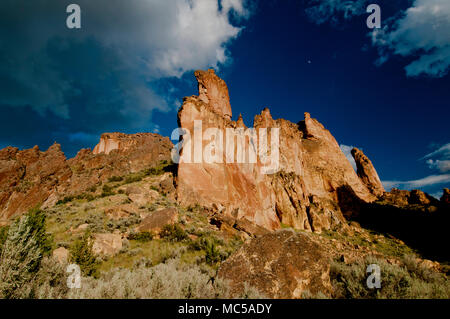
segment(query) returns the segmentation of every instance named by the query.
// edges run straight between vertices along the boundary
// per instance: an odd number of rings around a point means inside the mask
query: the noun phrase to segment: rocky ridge
[[[304,120],[296,124],[283,119],[273,119],[269,110],[265,108],[260,115],[255,116],[253,125],[256,130],[278,128],[280,141],[279,154],[280,167],[276,173],[266,174],[261,170],[264,165],[259,158],[256,163],[228,163],[224,155],[222,163],[189,163],[181,162],[178,167],[177,196],[179,202],[185,205],[197,204],[209,207],[220,207],[221,213],[238,219],[246,219],[269,230],[277,229],[282,224],[304,230],[319,231],[336,227],[343,224],[344,215],[352,215],[349,211],[342,211],[338,201],[350,191],[351,195],[364,202],[374,201],[377,197],[368,186],[379,191],[379,187],[373,179],[362,180],[354,171],[331,133],[307,112]],[[217,128],[221,130],[242,128],[247,129],[241,116],[236,122],[231,120],[231,111],[227,86],[212,70],[195,72],[199,88],[199,95],[185,98],[183,104],[178,113],[178,121],[181,128],[194,132],[194,121],[201,121],[203,132],[209,128]],[[204,152],[210,141],[204,140],[202,146]],[[372,165],[371,173],[377,174]],[[182,148],[181,153],[188,152]],[[250,145],[247,139],[245,146]]]

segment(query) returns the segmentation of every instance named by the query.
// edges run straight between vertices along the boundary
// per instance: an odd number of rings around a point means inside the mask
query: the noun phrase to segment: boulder
[[[105,210],[105,215],[109,218],[114,220],[118,220],[124,218],[128,218],[131,214],[136,213],[137,213],[138,209],[135,205],[131,204],[121,204],[121,205],[109,208]]]
[[[167,173],[163,175],[161,180],[159,183],[159,188],[162,194],[169,197],[173,199],[175,195],[175,191],[174,182],[172,174],[168,173]]]
[[[83,233],[88,229],[89,225],[90,224],[84,223],[75,228],[71,227],[68,231],[69,233],[76,234]]]
[[[58,247],[60,248],[55,249],[52,254],[53,258],[61,264],[65,264],[68,262],[69,258],[69,252],[66,248],[62,247]]]
[[[147,189],[147,187],[130,186],[125,191],[130,201],[139,206],[139,207],[144,206],[155,201],[159,196],[159,193],[154,190],[150,189]]]
[[[154,212],[144,219],[141,223],[136,229],[137,232],[151,232],[155,234],[159,234],[163,230],[164,226],[169,225],[175,224],[178,220],[178,212],[176,208],[165,208],[167,209],[162,209]]]
[[[300,233],[290,230],[279,230],[247,241],[244,245],[221,265],[217,274],[221,279],[229,280],[233,293],[239,293],[243,291],[245,284],[254,287],[269,298],[302,298],[303,293],[309,293],[315,295],[319,293],[331,295],[331,286],[329,274],[329,261],[323,248],[311,239],[307,233]]]
[[[93,239],[94,240],[92,250],[95,255],[102,255],[111,256],[117,254],[122,248],[122,235],[115,233],[106,233],[102,234],[94,234]]]

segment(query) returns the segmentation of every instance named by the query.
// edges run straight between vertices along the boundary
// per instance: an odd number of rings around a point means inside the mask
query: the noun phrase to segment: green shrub
[[[92,250],[93,244],[89,231],[87,231],[81,239],[76,240],[70,250],[70,261],[78,265],[84,275],[89,276],[98,276],[98,263],[94,255]]]
[[[227,258],[229,254],[221,249],[221,245],[222,246],[224,242],[214,237],[210,237],[203,235],[195,241],[192,245],[193,248],[197,250],[201,250],[205,251],[206,262],[211,265],[214,265],[221,262]]]
[[[58,200],[56,204],[57,205],[65,204],[66,203],[71,202],[74,198],[74,196],[65,196],[62,200]]]
[[[194,265],[186,265],[176,259],[171,259],[164,263],[151,267],[151,261],[137,264],[133,269],[129,269],[117,268],[110,271],[98,279],[88,278],[82,278],[82,282],[81,289],[71,289],[68,294],[68,298],[95,299],[115,299],[119,298],[136,299],[168,299],[229,298],[233,297],[242,298],[259,298],[263,296],[254,289],[248,287],[242,294],[234,296],[231,294],[231,290],[227,282],[217,278],[213,285],[211,279],[212,275],[204,271],[200,266]]]
[[[46,216],[45,212],[36,208],[34,208],[29,210],[29,211],[26,215],[28,218],[28,222],[30,226],[34,233],[38,245],[41,250],[41,253],[45,256],[50,254],[52,250],[53,244],[53,239],[52,235],[46,233]]]
[[[108,182],[118,182],[123,181],[123,177],[121,176],[113,176],[109,178],[108,177]]]
[[[153,234],[149,232],[139,232],[141,233],[131,234],[130,234],[129,238],[130,240],[134,240],[140,242],[147,242],[152,240],[153,238]]]
[[[57,205],[59,205],[67,203],[77,199],[80,200],[84,200],[91,201],[95,199],[96,198],[94,195],[87,193],[83,193],[78,195],[73,195],[65,196],[62,200],[58,200],[56,204]]]
[[[2,226],[4,227],[0,227],[0,254],[1,256],[2,247],[4,244],[6,240],[9,228],[8,226]]]
[[[115,194],[112,187],[108,185],[104,185],[102,189],[102,192],[101,197],[106,197],[110,196],[115,195]]]
[[[161,237],[169,241],[176,242],[180,242],[188,239],[189,238],[187,233],[178,224],[170,225],[171,224],[164,226],[164,227],[160,235]]]
[[[368,256],[365,260],[347,265],[343,262],[337,261],[332,262],[330,271],[334,292],[336,298],[397,298],[405,298],[409,299],[426,298],[450,298],[450,284],[446,276],[418,265],[415,259],[404,258],[402,266],[392,265],[383,260]],[[366,269],[369,264],[376,264],[380,267],[381,273],[381,289],[369,289],[366,282],[368,275]]]
[[[138,175],[132,175],[127,177],[126,176],[124,183],[124,184],[128,184],[138,182],[142,180],[142,176]]]
[[[39,269],[44,253],[48,253],[51,246],[49,238],[45,232],[45,215],[40,210],[31,210],[29,213],[19,218],[10,226],[5,243],[4,243],[0,257],[0,297],[5,298],[28,298],[32,296],[32,288],[29,284],[35,277]]]

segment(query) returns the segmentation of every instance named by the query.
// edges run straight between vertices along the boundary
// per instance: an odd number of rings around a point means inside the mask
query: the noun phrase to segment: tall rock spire
[[[362,151],[357,148],[353,148],[351,152],[352,155],[355,160],[357,168],[357,175],[367,187],[371,193],[377,196],[381,196],[385,191],[380,179],[371,161]]]

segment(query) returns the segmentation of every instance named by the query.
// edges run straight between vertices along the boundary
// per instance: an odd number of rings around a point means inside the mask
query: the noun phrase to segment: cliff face
[[[213,139],[209,134],[194,147],[195,137],[183,145],[181,154],[190,153],[191,163],[181,161],[178,167],[177,196],[181,203],[186,205],[201,204],[237,220],[246,219],[269,230],[277,229],[283,224],[300,229],[316,231],[333,228],[340,225],[344,219],[339,203],[347,196],[367,203],[377,199],[356,174],[334,138],[319,122],[306,113],[304,120],[297,124],[281,119],[274,120],[267,108],[259,115],[255,116],[253,126],[258,133],[262,129],[267,129],[267,145],[277,137],[272,128],[277,128],[279,133],[279,155],[276,154],[277,149],[269,147],[269,153],[279,159],[279,166],[273,172],[267,171],[267,163],[259,157],[255,163],[250,162],[248,152],[245,163],[231,163],[221,151],[213,162],[206,162],[200,157],[195,161],[196,153],[209,154],[212,141],[223,138],[225,146],[229,141],[226,137],[226,129],[246,128],[241,117],[236,121],[230,121],[231,109],[228,110],[229,101],[224,101],[228,96],[228,90],[225,84],[212,70],[195,72],[199,85],[199,96],[186,97],[178,115],[179,127],[194,133],[194,121],[201,121],[203,133],[209,128],[217,128],[223,132],[222,137],[216,133]],[[245,143],[246,150],[256,145],[246,138]],[[211,96],[220,97],[218,105]],[[344,211],[348,216],[352,212]]]
[[[179,127],[191,133],[190,139],[185,136],[181,150],[182,160],[178,166],[176,195],[179,203],[186,206],[200,204],[233,225],[255,225],[270,230],[279,229],[282,224],[299,229],[319,232],[324,229],[330,229],[342,226],[346,217],[351,217],[355,212],[354,205],[373,201],[384,191],[374,167],[364,154],[357,150],[353,153],[359,168],[357,176],[335,139],[323,125],[306,113],[303,120],[296,124],[283,119],[273,119],[268,108],[255,116],[252,129],[246,126],[241,115],[236,122],[231,120],[232,113],[227,86],[212,70],[194,72],[198,82],[199,95],[187,97],[178,113]],[[168,138],[149,133],[130,134],[116,133],[104,133],[94,150],[82,149],[74,158],[67,160],[57,143],[42,153],[37,147],[22,151],[9,147],[0,151],[0,222],[25,211],[34,206],[50,207],[66,195],[77,195],[113,176],[118,176],[142,170],[158,163],[162,160],[170,160],[173,145]]]
[[[44,208],[54,205],[58,200],[68,195],[76,195],[95,185],[99,184],[110,177],[123,175],[141,170],[158,163],[162,160],[170,160],[170,152],[173,146],[169,139],[156,134],[144,133],[129,135],[121,133],[103,134],[99,143],[92,153],[90,149],[81,149],[74,158],[67,160],[59,144],[55,144],[43,153],[37,146],[31,149],[20,151],[16,148],[10,147],[0,150],[0,224],[4,223],[14,215],[23,213],[36,205],[40,205]]]
[[[72,173],[59,144],[53,144],[47,151],[43,152],[36,146],[31,149],[20,151],[16,148],[10,147],[0,150],[0,223],[3,223],[14,214],[26,211],[30,208],[42,203],[56,190],[59,185],[68,181]]]

